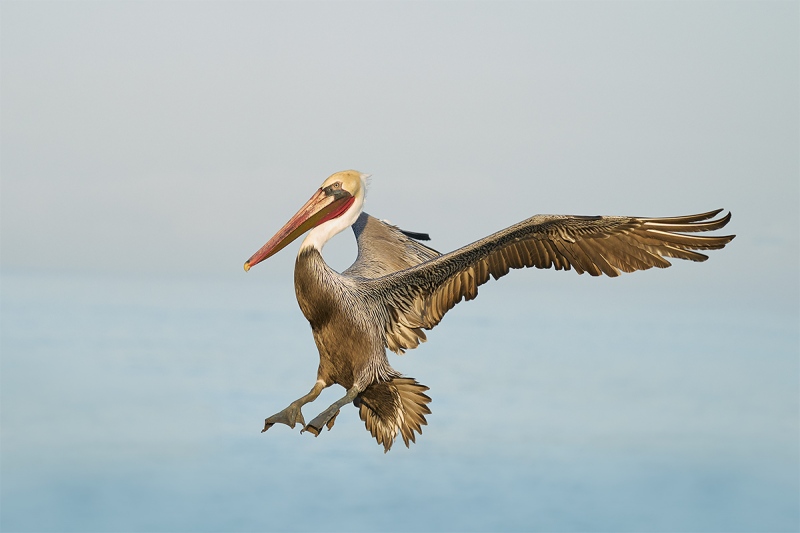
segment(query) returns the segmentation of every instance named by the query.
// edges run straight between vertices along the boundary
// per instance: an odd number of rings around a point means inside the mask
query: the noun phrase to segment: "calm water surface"
[[[744,303],[720,306],[715,294],[658,285],[644,275],[621,283],[570,275],[518,277],[482,288],[479,300],[455,308],[429,336],[431,342],[392,361],[396,368],[431,387],[433,415],[418,442],[407,450],[400,442],[386,455],[365,430],[354,407],[344,408],[333,430],[315,438],[280,425],[261,435],[263,420],[309,390],[315,379],[317,355],[308,325],[296,307],[290,277],[242,275],[226,278],[154,279],[8,273],[2,275],[2,531],[796,531],[798,527],[798,320],[796,307],[784,310]],[[303,410],[308,420],[344,392],[336,386]]]

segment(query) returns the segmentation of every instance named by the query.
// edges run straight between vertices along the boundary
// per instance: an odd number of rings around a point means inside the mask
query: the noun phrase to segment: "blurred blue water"
[[[2,276],[2,461],[0,526],[7,531],[798,531],[798,319],[796,311],[737,301],[713,304],[716,294],[656,285],[647,274],[621,282],[539,272],[486,286],[477,301],[456,307],[429,336],[431,342],[392,361],[396,368],[431,387],[433,413],[419,441],[408,450],[400,443],[386,456],[365,430],[354,408],[344,408],[333,430],[315,438],[281,426],[260,435],[263,419],[306,392],[314,382],[317,357],[310,331],[295,303],[290,279],[240,274],[229,278],[128,278],[5,272]],[[307,420],[343,393],[333,388],[304,410]]]

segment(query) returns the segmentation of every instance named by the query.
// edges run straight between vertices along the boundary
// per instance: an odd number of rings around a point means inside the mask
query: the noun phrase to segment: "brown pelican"
[[[403,231],[362,212],[368,176],[352,170],[330,175],[304,206],[243,265],[246,271],[310,230],[300,247],[295,264],[295,290],[301,310],[310,323],[320,357],[316,381],[310,392],[266,420],[262,433],[278,422],[294,428],[298,422],[317,437],[324,426],[330,430],[341,407],[353,401],[370,434],[388,451],[399,433],[407,447],[426,422],[425,415],[430,413],[426,386],[393,370],[387,358],[386,348],[400,354],[426,340],[425,330],[431,330],[456,303],[476,297],[479,285],[507,274],[511,268],[533,267],[575,270],[580,274],[617,276],[622,272],[670,267],[667,257],[704,262],[708,257],[694,250],[721,249],[735,237],[685,234],[718,230],[727,224],[732,214],[715,219],[722,209],[694,215],[667,218],[537,215],[448,254],[441,254],[417,241],[428,236]],[[341,274],[328,267],[321,256],[322,247],[331,237],[351,225],[359,245],[357,260]],[[323,389],[334,384],[343,386],[347,393],[306,425],[300,407],[316,399]]]

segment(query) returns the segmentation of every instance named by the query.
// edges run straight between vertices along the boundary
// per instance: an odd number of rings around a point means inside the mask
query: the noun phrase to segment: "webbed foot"
[[[276,423],[286,424],[293,429],[298,422],[305,426],[305,422],[301,410],[302,403],[298,400],[289,405],[289,406],[280,412],[266,419],[262,433],[266,431]]]
[[[334,406],[332,406],[316,417],[307,425],[301,431],[301,433],[308,431],[314,434],[316,438],[319,435],[323,427],[327,427],[329,431],[333,426],[336,418],[340,411],[339,407],[334,410]]]
[[[301,433],[308,431],[318,436],[324,426],[330,430],[333,426],[336,418],[340,411],[340,408],[354,400],[357,396],[361,389],[354,387],[349,388],[346,395],[335,402],[316,417],[307,425],[301,430]]]

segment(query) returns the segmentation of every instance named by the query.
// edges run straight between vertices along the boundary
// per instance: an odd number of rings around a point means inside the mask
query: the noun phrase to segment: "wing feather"
[[[376,298],[376,306],[384,308],[386,346],[399,354],[425,341],[424,329],[430,329],[436,326],[447,312],[462,300],[471,300],[477,296],[479,287],[491,278],[498,279],[513,269],[531,267],[569,270],[573,268],[580,274],[586,272],[593,276],[606,275],[614,278],[623,272],[670,267],[669,257],[703,262],[709,257],[695,250],[710,250],[723,248],[734,236],[709,236],[696,234],[723,228],[731,220],[731,213],[714,220],[722,209],[694,215],[662,218],[537,215],[453,252],[442,255],[418,243],[421,251],[414,249],[414,259],[408,267],[389,272],[385,269],[378,275],[365,280],[365,291]],[[363,254],[359,240],[359,257]],[[397,234],[407,238],[397,229]]]
[[[356,261],[342,273],[346,276],[366,278],[373,278],[383,276],[416,265],[441,255],[437,252],[414,239],[420,238],[427,239],[427,234],[406,231],[372,217],[366,213],[362,213],[352,227],[357,240],[358,254]]]

